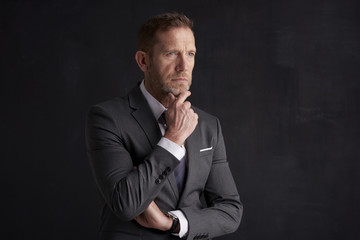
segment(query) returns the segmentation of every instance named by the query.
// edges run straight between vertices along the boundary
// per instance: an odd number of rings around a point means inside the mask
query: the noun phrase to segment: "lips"
[[[172,78],[172,81],[181,82],[187,82],[187,79],[185,78]]]
[[[180,82],[187,82],[188,80],[188,76],[181,75],[179,76],[175,76],[171,77],[172,82],[173,81]]]

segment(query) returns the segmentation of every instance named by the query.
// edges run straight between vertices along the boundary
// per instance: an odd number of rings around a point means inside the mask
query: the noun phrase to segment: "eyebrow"
[[[181,52],[181,50],[173,49],[162,49],[161,53],[162,51],[162,53],[169,52]],[[187,51],[185,52],[196,52],[196,49],[192,49]]]

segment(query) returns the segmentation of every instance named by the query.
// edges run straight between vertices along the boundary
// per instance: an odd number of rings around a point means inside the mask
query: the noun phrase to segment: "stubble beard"
[[[183,92],[188,91],[190,89],[190,85],[188,84],[184,84],[182,83],[178,85],[180,86],[174,87],[169,84],[160,84],[162,85],[161,88],[165,93],[171,93],[175,96],[177,97],[179,95]]]
[[[171,78],[173,78],[173,76],[172,76],[167,79],[169,81],[163,81],[160,75],[154,72],[153,72],[149,74],[150,80],[155,89],[153,90],[157,89],[161,90],[163,96],[168,95],[166,94],[171,93],[176,97],[181,94],[181,93],[189,90],[191,85],[191,76],[186,76],[189,82],[185,83],[174,83],[178,86],[172,86]]]

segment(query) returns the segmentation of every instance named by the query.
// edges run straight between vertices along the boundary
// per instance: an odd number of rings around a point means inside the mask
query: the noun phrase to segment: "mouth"
[[[178,83],[184,82],[188,82],[187,78],[181,77],[178,77],[170,79],[175,82],[180,82]]]

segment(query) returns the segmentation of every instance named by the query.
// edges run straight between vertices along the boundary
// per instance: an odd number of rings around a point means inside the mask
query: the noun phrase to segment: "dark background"
[[[0,30],[1,46],[1,175],[1,239],[97,239],[99,216],[98,198],[90,170],[84,144],[84,123],[87,110],[90,105],[124,94],[143,78],[134,60],[137,30],[148,17],[165,11],[180,11],[194,19],[198,53],[193,78],[191,102],[220,118],[227,146],[228,157],[244,206],[243,222],[237,232],[221,238],[251,240],[270,239],[283,240],[360,239],[360,162],[360,82],[360,14],[358,1],[338,0],[288,1],[251,0],[237,1],[134,1],[100,1],[96,3],[87,1],[2,1]]]

